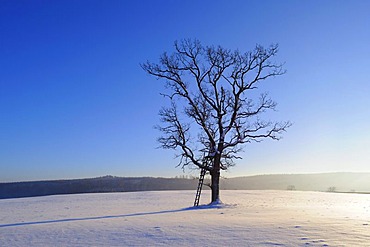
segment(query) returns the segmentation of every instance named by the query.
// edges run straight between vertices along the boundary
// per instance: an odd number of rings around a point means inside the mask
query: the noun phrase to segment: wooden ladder
[[[197,191],[194,203],[194,207],[199,205],[200,195],[201,197],[201,192],[204,180],[204,177],[207,171],[205,170],[207,169],[201,169]]]

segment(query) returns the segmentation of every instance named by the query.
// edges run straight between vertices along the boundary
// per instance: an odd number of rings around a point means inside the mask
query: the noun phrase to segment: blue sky
[[[267,46],[272,43],[279,43],[280,49],[277,60],[286,63],[287,75],[267,81],[262,87],[278,102],[278,112],[268,116],[277,120],[291,120],[294,124],[279,142],[269,141],[245,146],[244,158],[224,176],[241,176],[259,174],[332,172],[351,171],[370,172],[370,133],[368,129],[370,122],[370,76],[368,72],[370,61],[370,1],[172,1],[168,0],[148,1],[18,1],[2,0],[0,4],[0,182],[29,180],[91,177],[107,175],[124,176],[158,176],[169,177],[182,174],[181,169],[175,168],[174,151],[156,149],[159,132],[152,127],[159,123],[158,111],[166,100],[158,94],[164,90],[163,83],[147,75],[138,65],[148,60],[155,62],[163,51],[173,51],[173,41],[185,38],[198,38],[203,44],[220,45],[230,49],[251,50],[257,43]]]

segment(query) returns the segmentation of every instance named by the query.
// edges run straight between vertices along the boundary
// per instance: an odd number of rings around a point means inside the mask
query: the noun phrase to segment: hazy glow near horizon
[[[267,46],[272,43],[279,43],[280,49],[276,61],[286,62],[287,75],[266,81],[261,88],[279,103],[278,112],[265,116],[278,120],[291,120],[294,124],[279,142],[270,141],[246,145],[242,160],[237,161],[237,166],[223,175],[234,176],[267,173],[303,173],[348,171],[370,172],[370,157],[368,153],[370,134],[367,130],[370,120],[370,77],[368,71],[370,52],[370,1],[311,1],[307,2],[295,1],[191,1],[185,2],[164,0],[152,1],[70,1],[50,2],[37,0],[33,1],[1,1],[0,7],[0,182],[25,180],[87,177],[107,175],[126,176],[176,176],[183,172],[175,167],[174,152],[157,149],[156,137],[160,134],[152,127],[159,122],[158,111],[165,101],[159,94],[164,88],[163,83],[146,75],[139,65],[147,60],[156,61],[163,51],[171,52],[173,41],[185,38],[196,38],[205,44],[221,45],[231,49],[250,50],[257,43]]]

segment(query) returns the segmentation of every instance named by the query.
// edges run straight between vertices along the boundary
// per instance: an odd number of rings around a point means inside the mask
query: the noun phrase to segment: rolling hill
[[[102,177],[82,179],[64,180],[37,181],[25,182],[0,183],[0,199],[51,195],[60,194],[67,194],[90,193],[114,192],[150,191],[173,190],[196,190],[198,181],[196,178],[165,178],[143,177],[123,177],[106,176]],[[220,185],[222,190],[289,190],[312,191],[351,192],[370,192],[370,173],[323,173],[319,174],[292,174],[262,175],[230,178],[222,179]],[[203,189],[209,189],[206,185]],[[205,184],[210,183],[205,180]]]

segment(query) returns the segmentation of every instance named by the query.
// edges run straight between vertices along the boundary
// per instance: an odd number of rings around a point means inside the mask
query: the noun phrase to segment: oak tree
[[[181,167],[192,166],[207,170],[211,176],[212,202],[217,201],[219,197],[220,172],[233,166],[236,159],[240,159],[240,152],[246,143],[257,142],[267,138],[279,140],[282,133],[292,124],[288,121],[282,122],[265,121],[261,117],[267,110],[275,110],[277,104],[265,93],[255,93],[262,82],[270,78],[284,74],[283,64],[271,61],[278,51],[278,45],[272,45],[267,48],[257,45],[253,50],[245,52],[234,51],[218,46],[203,46],[200,41],[188,39],[174,42],[174,52],[170,54],[164,52],[157,63],[149,62],[140,65],[147,73],[165,81],[166,92],[162,94],[169,99],[169,104],[161,109],[159,113],[162,123],[158,128],[163,134],[158,140],[162,148],[178,150],[177,156]]]

